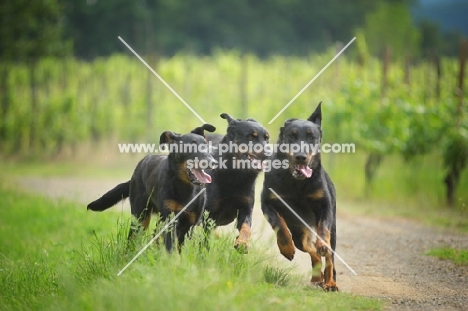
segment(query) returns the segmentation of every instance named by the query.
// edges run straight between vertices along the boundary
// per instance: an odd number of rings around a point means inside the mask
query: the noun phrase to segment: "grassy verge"
[[[130,177],[138,161],[142,159],[144,155],[135,156],[123,155],[120,157],[109,159],[103,157],[96,159],[94,157],[90,159],[64,160],[46,161],[33,160],[25,162],[23,161],[0,161],[0,169],[5,177],[31,176],[44,177],[66,177],[89,178],[95,179],[124,178]]]
[[[392,204],[385,202],[374,200],[356,200],[340,201],[339,200],[337,208],[341,211],[356,215],[362,215],[379,217],[400,218],[410,219],[419,223],[434,227],[440,227],[457,232],[466,233],[468,232],[468,221],[467,212],[463,212],[444,208],[439,208],[431,206],[425,206],[415,205],[413,206]]]
[[[364,171],[365,155],[360,153],[352,154],[324,155],[322,160],[336,187],[339,204],[338,209],[344,211],[356,214],[362,214],[383,217],[396,217],[409,218],[431,226],[438,226],[453,229],[464,232],[468,232],[468,193],[462,189],[468,189],[468,170],[464,170],[457,192],[457,202],[454,208],[447,207],[445,203],[444,172],[439,169],[442,165],[439,158],[434,155],[421,156],[411,161],[407,162],[396,156],[386,156],[377,171],[371,193],[366,196],[364,191],[365,187]]]
[[[354,154],[326,154],[322,156],[322,161],[333,180],[341,198],[345,200],[363,200],[402,206],[404,210],[415,207],[419,207],[443,209],[449,209],[446,205],[445,197],[444,172],[442,168],[442,159],[436,155],[419,156],[410,161],[404,161],[401,157],[394,155],[384,156],[383,160],[376,172],[370,193],[365,196],[365,180],[364,171],[366,155],[360,151]],[[468,193],[463,190],[468,188],[468,169],[465,169],[461,175],[460,182],[456,192],[456,206],[452,209],[462,212],[468,212]]]
[[[203,238],[201,230],[196,230],[193,238],[183,248],[181,254],[168,255],[165,251],[156,246],[151,247],[118,278],[117,273],[147,240],[148,235],[137,238],[135,250],[127,248],[125,235],[129,221],[128,216],[117,213],[90,213],[74,203],[52,201],[42,197],[16,192],[0,183],[0,309],[69,310],[106,310],[110,309],[129,310],[151,309],[160,310],[292,310],[304,310],[314,308],[322,310],[377,310],[382,308],[381,301],[342,293],[325,293],[319,290],[313,290],[303,284],[303,278],[290,274],[288,270],[277,265],[266,251],[255,246],[249,255],[238,254],[232,247],[233,236],[210,237],[210,251],[200,245]]]
[[[432,256],[446,260],[450,260],[457,265],[459,265],[468,266],[468,250],[464,249],[455,249],[447,247],[445,248],[432,249],[426,254]]]

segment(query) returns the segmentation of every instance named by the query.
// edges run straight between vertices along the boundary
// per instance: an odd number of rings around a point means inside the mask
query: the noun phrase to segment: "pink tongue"
[[[211,183],[212,180],[210,175],[206,174],[202,169],[192,169],[192,172],[198,181],[202,183]]]
[[[307,178],[310,178],[312,175],[312,169],[306,165],[300,165],[302,166],[298,166],[298,170]]]

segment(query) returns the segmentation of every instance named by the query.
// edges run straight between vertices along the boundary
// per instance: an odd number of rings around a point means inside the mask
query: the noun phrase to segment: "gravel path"
[[[468,235],[455,234],[446,230],[427,227],[407,220],[397,219],[383,219],[352,215],[341,212],[338,204],[337,243],[337,252],[358,274],[354,275],[336,258],[337,283],[341,291],[365,296],[381,298],[389,301],[388,306],[389,310],[468,310],[468,267],[458,267],[448,261],[442,261],[423,254],[432,248],[446,246],[468,248]],[[29,177],[18,180],[19,184],[26,189],[55,198],[68,198],[83,203],[83,207],[122,181],[118,180],[92,180],[72,178],[49,178]],[[304,275],[304,281],[309,280],[311,271],[309,255],[297,251],[292,263],[283,258],[277,249],[272,230],[263,218],[257,198],[257,204],[254,211],[253,243],[272,244],[272,250],[285,265],[295,265],[294,271]],[[128,209],[128,199],[123,207]]]

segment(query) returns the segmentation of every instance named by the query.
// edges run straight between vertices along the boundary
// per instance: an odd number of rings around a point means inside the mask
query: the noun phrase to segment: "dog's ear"
[[[223,138],[222,142],[224,143],[228,141],[231,141],[235,139],[235,130],[234,132],[235,126],[239,121],[236,120],[226,113],[223,113],[219,116],[222,118],[227,120],[228,122],[227,133],[225,137]]]
[[[180,135],[173,133],[175,132],[168,131],[166,131],[162,133],[160,137],[160,141],[159,144],[161,145],[166,144],[170,144],[175,142],[180,136]]]
[[[280,127],[279,140],[279,142],[282,142],[284,137],[284,131],[285,127],[283,126],[284,127]]]
[[[229,125],[233,125],[237,123],[238,121],[236,120],[226,113],[223,113],[219,116],[222,118],[227,120]]]
[[[298,119],[295,118],[291,118],[291,119],[286,120],[283,126],[281,127],[280,128],[279,140],[282,141],[283,141],[284,136],[283,138],[284,129],[288,126],[294,121]]]
[[[203,126],[204,130],[209,131],[207,132],[212,132],[216,131],[216,127],[212,126],[214,125],[208,124],[204,124]]]
[[[312,122],[318,126],[321,127],[322,116],[321,107],[322,102],[321,100],[315,110],[307,120]]]
[[[293,118],[286,120],[283,126],[286,127],[290,125],[293,121],[297,120],[296,118]]]
[[[200,127],[198,127],[191,131],[191,133],[197,134],[204,137],[205,135],[204,131],[214,132],[216,129],[213,125],[209,124],[205,124]]]

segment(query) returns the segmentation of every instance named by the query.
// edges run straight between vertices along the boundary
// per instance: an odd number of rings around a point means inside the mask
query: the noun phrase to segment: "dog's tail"
[[[130,181],[126,182],[118,185],[114,188],[106,193],[100,198],[88,204],[87,209],[94,211],[103,211],[113,206],[125,198],[129,197]]]

